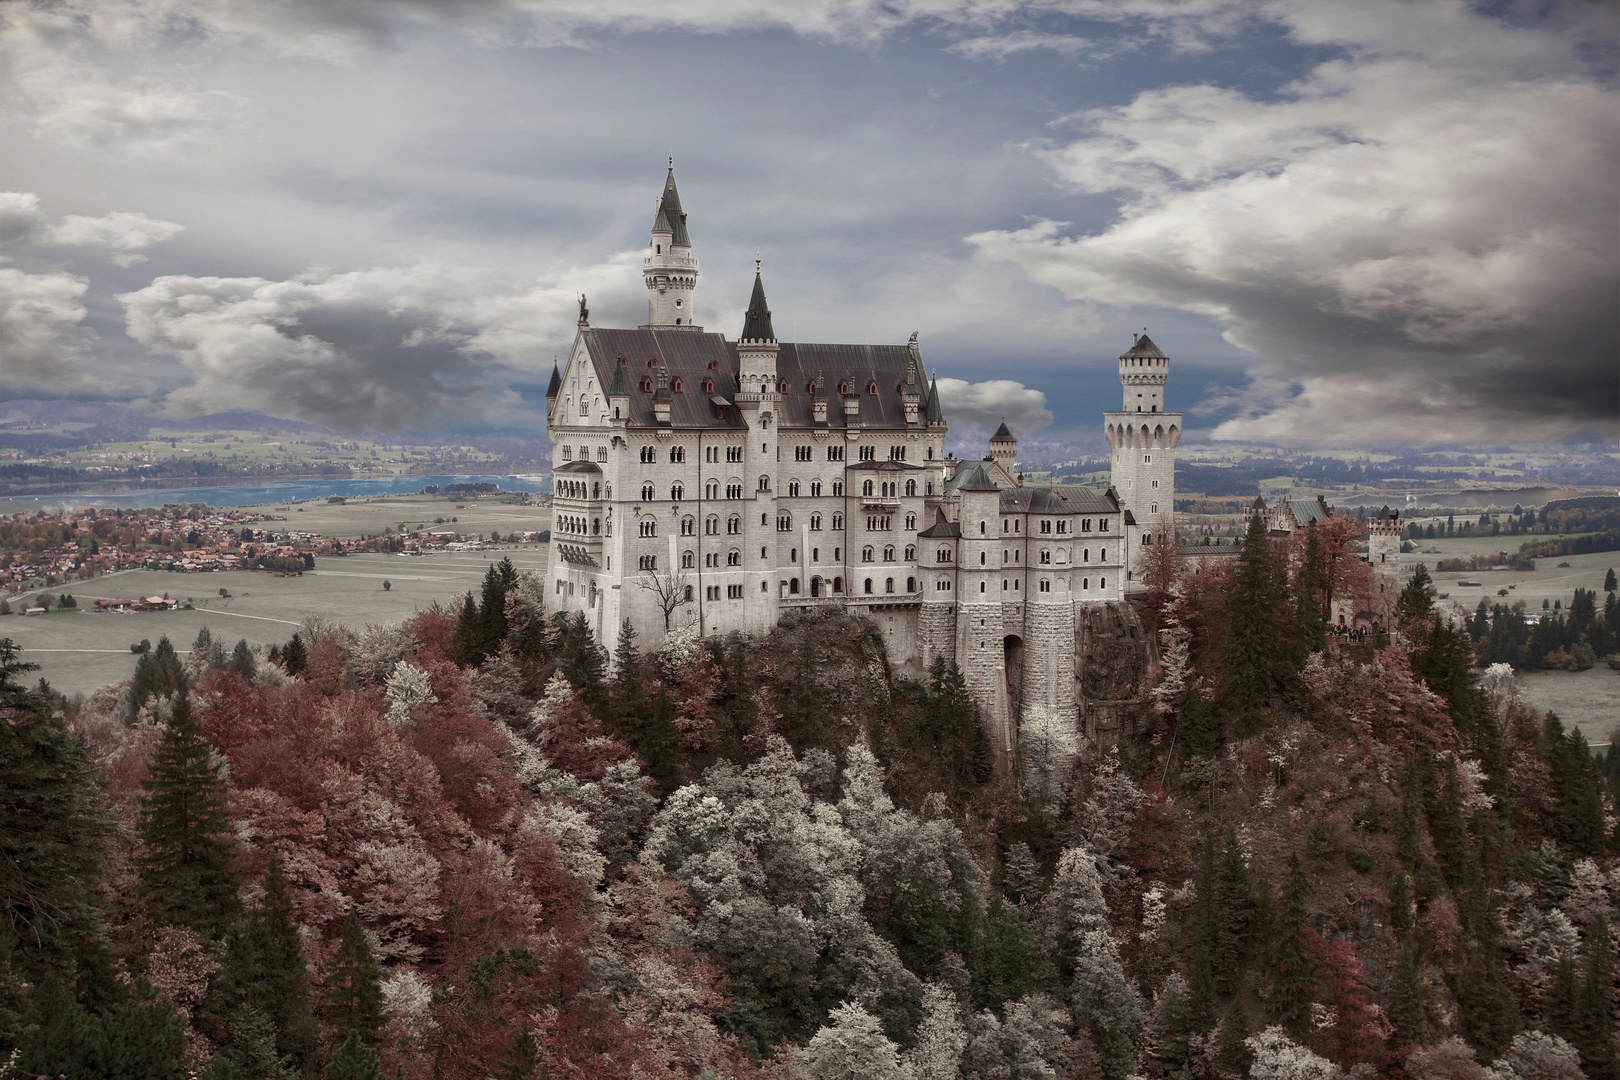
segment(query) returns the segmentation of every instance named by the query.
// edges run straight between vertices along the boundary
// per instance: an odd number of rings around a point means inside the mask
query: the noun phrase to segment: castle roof
[[[1099,493],[1088,487],[1076,486],[1042,487],[1026,486],[1001,490],[1000,506],[1002,513],[1021,513],[1058,515],[1081,514],[1106,514],[1119,512],[1118,502],[1106,493]]]
[[[547,393],[548,399],[556,398],[561,392],[562,381],[558,366],[554,361],[554,365]]]
[[[771,313],[767,303],[760,273],[756,270],[756,276],[740,340],[762,340],[775,341],[775,335],[771,320]]]
[[[931,383],[926,408],[925,422],[930,423],[943,422],[943,415],[938,393],[937,377]]]
[[[1394,511],[1386,504],[1382,508],[1376,516],[1377,519],[1388,520],[1399,518],[1398,512]]]
[[[1302,527],[1330,517],[1330,512],[1323,498],[1319,496],[1313,499],[1290,499],[1286,501],[1287,507],[1292,514],[1296,523]]]
[[[1132,347],[1123,354],[1119,359],[1147,357],[1169,359],[1166,355],[1161,352],[1144,331],[1135,341]]]
[[[624,397],[629,396],[629,384],[626,376],[627,364],[620,362],[615,362],[614,366],[615,370],[612,382],[608,391],[609,397]]]
[[[979,461],[963,465],[945,485],[946,491],[1000,491],[1000,486],[993,481],[987,462]]]
[[[671,163],[669,168],[664,191],[659,203],[651,231],[655,233],[671,233],[671,244],[690,247],[691,243],[686,225],[686,215],[682,210]]]
[[[1001,442],[1016,442],[1016,440],[1008,428],[1004,420],[989,441],[992,443]]]
[[[739,388],[737,345],[721,335],[674,328],[620,329],[589,327],[580,330],[581,339],[600,384],[612,387],[609,393],[630,398],[626,416],[631,428],[657,426],[652,407],[654,392],[641,390],[643,376],[666,372],[671,382],[671,428],[741,429],[746,426],[732,403]],[[839,429],[849,427],[844,410],[834,405],[821,425],[815,421],[810,384],[819,374],[834,386],[844,383],[860,401],[855,419],[866,429],[907,429],[903,388],[908,381],[921,382],[908,345],[863,345],[780,343],[777,358],[778,378],[786,387],[776,412],[778,426],[789,429]],[[627,386],[617,382],[619,356],[628,359]],[[703,391],[704,380],[713,378],[714,390]]]
[[[961,537],[961,531],[959,523],[947,520],[942,515],[928,528],[917,533],[919,538],[928,539],[952,539]]]

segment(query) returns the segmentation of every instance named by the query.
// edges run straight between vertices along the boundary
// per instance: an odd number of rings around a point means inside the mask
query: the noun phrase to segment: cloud
[[[138,251],[153,244],[170,239],[186,229],[185,225],[151,218],[140,212],[114,212],[100,217],[69,215],[46,233],[55,244],[98,246],[115,252],[113,259],[118,265],[128,267],[145,259]]]
[[[1620,93],[1583,70],[1575,54],[1580,35],[1557,27],[1511,27],[1456,5],[1274,5],[1270,10],[1299,39],[1344,50],[1271,100],[1203,84],[1142,92],[1127,105],[1079,114],[1087,134],[1043,153],[1056,175],[1079,193],[1119,192],[1119,220],[1098,234],[1073,236],[1050,220],[970,237],[986,257],[1009,260],[1076,301],[1180,308],[1215,318],[1229,340],[1257,356],[1237,417],[1218,426],[1217,436],[1327,443],[1420,442],[1561,436],[1584,424],[1613,432],[1620,407],[1614,300],[1620,281],[1613,238],[1620,223]]]
[[[433,262],[402,268],[376,268],[342,273],[314,270],[289,280],[166,276],[123,296],[129,335],[151,350],[176,356],[194,380],[168,396],[170,411],[188,415],[241,406],[348,431],[365,429],[389,431],[544,424],[510,385],[526,376],[533,382],[549,367],[551,351],[567,347],[577,313],[577,287],[617,304],[625,302],[639,250],[598,266],[560,271],[547,280],[517,283],[489,269]]]
[[[0,267],[0,366],[6,391],[11,394],[42,390],[54,392],[82,391],[90,387],[89,377],[78,368],[82,330],[79,325],[87,313],[80,300],[88,285],[84,279],[65,273],[28,273],[14,268]]]
[[[1001,379],[973,382],[952,378],[938,378],[938,385],[942,408],[950,430],[952,446],[974,456],[980,454],[986,439],[1003,421],[1018,438],[1026,438],[1053,424],[1053,414],[1046,406],[1046,394],[1017,381]]]
[[[1099,45],[1091,39],[1074,35],[1041,33],[1025,30],[998,36],[987,36],[966,38],[953,44],[948,50],[971,59],[980,60],[986,59],[1001,60],[1018,53],[1045,49],[1070,57],[1096,51]]]

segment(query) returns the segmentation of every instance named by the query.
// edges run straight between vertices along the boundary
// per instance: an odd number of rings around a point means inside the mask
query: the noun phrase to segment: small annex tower
[[[675,328],[701,331],[701,327],[693,325],[693,296],[699,273],[698,261],[692,255],[686,214],[682,209],[673,172],[673,159],[671,155],[664,191],[657,201],[648,254],[644,259],[643,274],[649,297],[649,322],[640,329]]]
[[[1164,411],[1169,358],[1160,351],[1144,331],[1118,360],[1123,393],[1122,411],[1104,413],[1106,436],[1111,448],[1111,477],[1114,490],[1128,513],[1126,527],[1133,562],[1139,565],[1144,561],[1142,549],[1160,541],[1173,543],[1174,452],[1182,432],[1182,413]],[[1132,573],[1132,585],[1140,586],[1140,573]]]

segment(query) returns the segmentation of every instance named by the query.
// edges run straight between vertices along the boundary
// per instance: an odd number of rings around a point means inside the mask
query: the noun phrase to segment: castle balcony
[[[860,501],[862,509],[881,512],[898,512],[900,505],[899,497],[869,497],[863,496]]]
[[[655,256],[646,256],[643,261],[644,267],[677,268],[691,268],[695,270],[698,266],[698,261],[695,257],[666,254],[660,254]]]

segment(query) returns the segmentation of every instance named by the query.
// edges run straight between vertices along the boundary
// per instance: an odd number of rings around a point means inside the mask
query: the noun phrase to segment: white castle
[[[1114,484],[1104,493],[1083,486],[1027,486],[1015,469],[1017,442],[1003,423],[980,461],[946,456],[946,424],[936,384],[926,378],[916,333],[903,345],[794,344],[777,340],[758,267],[742,333],[735,342],[693,323],[693,298],[699,273],[671,165],[642,267],[649,298],[648,323],[633,330],[592,327],[583,297],[575,342],[548,390],[547,428],[553,449],[553,528],[547,577],[553,610],[583,613],[599,641],[611,643],[626,619],[645,641],[690,624],[702,635],[766,634],[786,610],[830,605],[867,616],[883,630],[892,661],[920,676],[938,655],[957,662],[985,714],[999,754],[1011,747],[1021,714],[1034,707],[1049,716],[1074,716],[1076,708],[1076,627],[1082,607],[1120,600],[1137,584],[1149,545],[1173,541],[1174,454],[1182,415],[1163,411],[1169,359],[1143,333],[1119,360],[1124,406],[1105,415]]]

